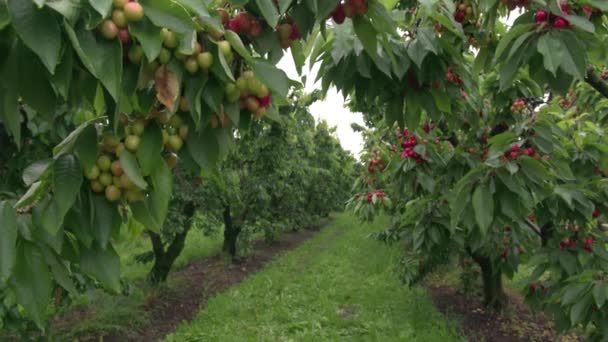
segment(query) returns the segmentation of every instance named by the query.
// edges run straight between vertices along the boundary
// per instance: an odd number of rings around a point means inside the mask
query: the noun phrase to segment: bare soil
[[[436,307],[449,320],[458,320],[462,329],[462,333],[470,341],[501,342],[560,342],[583,341],[577,334],[558,335],[553,327],[553,323],[541,313],[532,312],[520,295],[511,291],[507,291],[509,306],[507,312],[500,314],[485,311],[481,298],[464,294],[449,286],[431,286],[427,285],[427,289]]]

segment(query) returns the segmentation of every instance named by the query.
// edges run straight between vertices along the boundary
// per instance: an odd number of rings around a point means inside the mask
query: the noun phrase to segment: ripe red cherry
[[[535,21],[538,25],[539,24],[543,22],[546,22],[548,18],[548,12],[544,10],[540,9],[542,10],[538,10],[535,14]]]
[[[553,24],[553,27],[559,29],[567,28],[569,26],[569,22],[566,19],[559,17],[557,18],[556,18]]]
[[[231,19],[228,21],[227,28],[230,30],[234,32],[239,33],[241,30],[241,28],[237,19]]]
[[[128,30],[126,29],[122,29],[118,32],[118,36],[122,44],[125,45],[129,44],[130,40],[130,35]]]
[[[336,24],[342,24],[345,20],[346,16],[342,4],[339,4],[336,8],[332,14],[332,18]]]
[[[374,166],[369,166],[368,170],[371,174],[372,173],[375,171]]]
[[[511,147],[511,151],[514,152],[519,152],[520,148],[517,144],[512,144]]]
[[[291,32],[289,38],[291,40],[297,40],[301,38],[300,32],[296,23],[294,23],[291,27]]]
[[[466,16],[466,12],[462,11],[457,11],[454,17],[455,21],[459,23],[462,23],[464,20]]]
[[[234,20],[236,19],[239,30],[245,31],[249,31],[251,27],[251,18],[247,13],[243,12],[242,12],[238,14],[237,14]]]
[[[258,98],[258,103],[259,101],[260,106],[265,108],[269,107],[271,102],[270,97],[270,95],[260,98]]]
[[[596,218],[600,216],[600,212],[596,209],[595,209],[592,214],[593,218]]]

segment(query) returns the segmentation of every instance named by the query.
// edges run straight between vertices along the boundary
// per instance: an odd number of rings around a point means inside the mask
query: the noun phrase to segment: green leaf
[[[230,30],[226,30],[224,34],[225,38],[231,45],[234,50],[242,57],[247,61],[251,61],[252,60],[252,56],[244,45],[238,34]]]
[[[196,0],[177,0],[184,6],[192,11],[197,14],[198,19],[201,23],[218,31],[223,32],[224,30],[223,26],[218,18],[215,18],[210,15],[206,6],[207,5],[204,1]]]
[[[202,168],[210,168],[215,166],[215,164],[219,157],[219,145],[212,128],[208,127],[197,134],[189,134],[186,146],[193,160]]]
[[[120,155],[120,160],[122,168],[124,172],[128,177],[131,182],[139,188],[143,190],[147,189],[148,185],[143,178],[141,173],[140,168],[135,157],[131,152],[127,151],[123,151]]]
[[[94,125],[87,125],[84,129],[80,135],[76,138],[76,142],[74,146],[74,152],[78,157],[85,170],[90,170],[96,163],[97,156],[98,152],[97,137],[97,131]]]
[[[587,64],[586,59],[586,49],[584,44],[573,32],[564,32],[567,30],[560,30],[559,34],[566,48],[564,49],[561,68],[567,73],[582,80],[585,78]]]
[[[106,196],[98,195],[92,196],[92,205],[94,209],[94,217],[92,226],[90,228],[93,236],[98,243],[99,247],[106,249],[113,231],[120,228],[121,220],[120,215],[115,205],[107,201]]]
[[[160,35],[161,29],[155,25],[148,19],[146,18],[138,22],[132,23],[129,24],[129,33],[134,37],[135,37],[140,44],[148,61],[154,61],[159,55],[162,47],[162,43]]]
[[[278,2],[279,10],[280,14],[284,14],[289,7],[293,1],[294,0],[279,0]]]
[[[600,308],[602,307],[606,300],[606,295],[608,291],[608,285],[604,283],[597,283],[593,288],[593,295],[597,307]]]
[[[176,1],[169,0],[140,0],[139,3],[143,6],[145,14],[157,27],[164,27],[176,32],[185,33],[199,29],[184,6],[183,6]]]
[[[54,162],[53,169],[53,177],[54,197],[53,199],[56,203],[59,211],[58,214],[62,221],[67,212],[73,205],[78,195],[83,179],[83,173],[80,164],[75,156],[70,154],[63,154]],[[51,232],[49,233],[53,234],[56,232]]]
[[[8,7],[11,17],[13,26],[25,45],[38,55],[45,66],[51,74],[54,74],[57,63],[58,65],[61,49],[61,32],[60,27],[52,14],[45,8],[39,10],[31,0],[8,0]]]
[[[110,13],[111,8],[112,10],[112,0],[88,0],[89,4],[104,18],[108,16]]]
[[[506,51],[507,48],[513,40],[526,32],[534,29],[536,24],[525,24],[523,25],[517,25],[511,28],[500,40],[496,49],[493,63],[497,63],[504,57],[503,55]]]
[[[446,94],[442,92],[438,89],[433,88],[432,90],[431,88],[431,93],[435,101],[435,103],[437,107],[441,112],[446,113],[451,113],[451,104],[450,97],[445,95]]]
[[[11,49],[8,56],[0,70],[0,78],[4,81],[0,83],[0,119],[13,137],[14,142],[19,149],[21,146],[21,114],[19,108],[19,87],[14,85],[19,85],[18,54],[18,44],[14,44]]]
[[[364,49],[374,61],[377,65],[379,64],[378,60],[380,59],[378,55],[377,33],[370,21],[363,17],[358,16],[353,18],[353,27],[356,34]]]
[[[43,114],[54,113],[56,109],[57,101],[56,95],[49,79],[48,72],[43,64],[39,61],[38,57],[22,44],[19,44],[18,53],[19,57],[19,83],[18,81],[19,90],[22,100],[39,113]]]
[[[122,48],[118,39],[110,40],[105,39],[88,30],[81,24],[74,29],[66,23],[64,26],[75,50],[83,64],[96,78],[98,78],[116,102],[120,96],[122,73]]]
[[[282,98],[286,98],[290,87],[290,81],[285,72],[273,65],[262,59],[255,59],[250,62],[250,64],[257,78],[277,95]]]
[[[475,217],[476,221],[479,226],[482,236],[486,235],[489,227],[494,219],[494,202],[492,194],[489,187],[486,183],[481,183],[475,190],[473,194],[472,201],[473,208],[475,212]]]
[[[108,245],[106,249],[102,249],[94,245],[90,248],[86,248],[81,251],[81,256],[80,263],[82,271],[92,276],[100,282],[103,286],[112,291],[117,293],[120,292],[121,287],[120,282],[120,258],[116,253],[112,245]]]
[[[37,161],[30,165],[25,169],[23,173],[22,178],[26,186],[29,186],[40,179],[42,175],[46,173],[46,172],[52,164],[53,159],[46,159]]]
[[[34,203],[45,193],[48,188],[50,184],[48,181],[44,180],[42,181],[38,181],[34,183],[29,187],[27,191],[18,201],[15,205],[15,208],[19,208],[18,209],[26,207]]]
[[[273,28],[277,26],[279,18],[279,14],[273,0],[256,0],[256,4],[257,4],[260,10],[262,15],[269,26]]]
[[[562,58],[564,53],[564,48],[561,41],[554,36],[550,34],[545,34],[538,39],[537,48],[541,55],[543,55],[543,63],[546,69],[552,73],[554,77],[556,75],[557,69],[562,62]]]
[[[582,299],[578,302],[572,306],[570,313],[570,318],[572,325],[575,325],[586,317],[589,311],[591,302],[591,296],[588,294]]]
[[[27,316],[31,318],[41,330],[45,328],[44,322],[46,318],[46,310],[51,298],[52,286],[51,274],[45,262],[42,254],[36,246],[24,240],[20,245],[15,265],[12,283],[18,303],[25,308]]]
[[[141,140],[140,146],[136,153],[137,159],[141,168],[141,171],[144,176],[150,175],[155,167],[158,167],[158,159],[163,147],[163,143],[162,133],[159,127],[154,123],[152,123],[147,126]]]
[[[70,153],[74,150],[74,146],[78,139],[81,134],[91,125],[100,121],[105,118],[96,118],[85,122],[72,131],[66,138],[53,149],[53,154],[55,158],[56,158],[62,154],[66,153]]]
[[[17,218],[16,213],[13,207],[13,203],[6,201],[0,201],[0,222],[3,222],[0,226],[0,281],[4,282],[10,276],[15,264],[17,251],[16,252],[17,230]]]
[[[580,300],[581,297],[589,290],[590,286],[589,284],[576,284],[568,287],[565,291],[561,299],[561,305],[570,305],[575,303]]]

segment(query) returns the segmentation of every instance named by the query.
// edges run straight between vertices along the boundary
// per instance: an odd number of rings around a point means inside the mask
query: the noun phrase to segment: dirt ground
[[[532,312],[523,301],[522,297],[518,293],[507,292],[509,300],[509,308],[505,314],[490,313],[485,311],[481,299],[473,296],[467,296],[448,286],[426,286],[436,307],[450,320],[457,320],[462,328],[462,333],[469,341],[500,342],[559,342],[582,341],[576,334],[562,335],[557,335],[551,322],[542,314]]]

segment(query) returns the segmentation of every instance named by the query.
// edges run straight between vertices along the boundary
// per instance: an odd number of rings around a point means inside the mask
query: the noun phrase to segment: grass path
[[[366,237],[387,222],[379,221],[374,225],[362,224],[348,214],[340,214],[332,225],[299,248],[284,255],[238,285],[210,300],[207,306],[191,323],[180,326],[175,333],[167,337],[167,341],[331,341],[339,340],[358,341],[460,341],[454,330],[435,309],[425,291],[419,288],[409,289],[401,286],[395,277],[392,269],[399,255],[398,246],[389,247]]]

